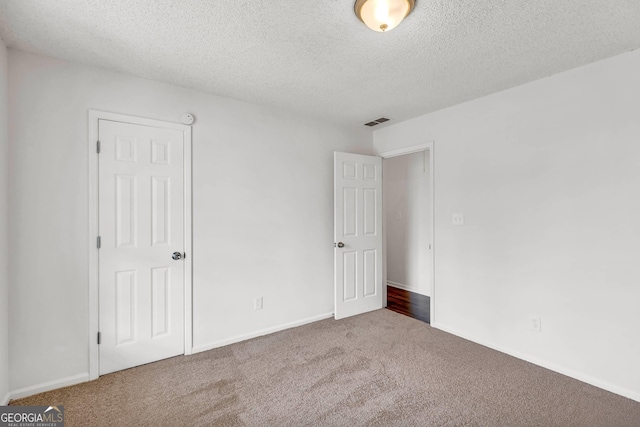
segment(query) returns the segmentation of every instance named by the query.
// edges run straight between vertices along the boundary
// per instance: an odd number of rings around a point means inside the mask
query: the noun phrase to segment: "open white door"
[[[382,159],[378,157],[334,152],[334,233],[335,303],[334,312],[335,320],[383,308],[382,264]]]

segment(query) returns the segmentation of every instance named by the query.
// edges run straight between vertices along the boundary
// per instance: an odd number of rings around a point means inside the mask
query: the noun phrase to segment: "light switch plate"
[[[464,218],[464,214],[460,213],[453,213],[452,216],[452,225],[460,226],[464,226],[465,222]]]

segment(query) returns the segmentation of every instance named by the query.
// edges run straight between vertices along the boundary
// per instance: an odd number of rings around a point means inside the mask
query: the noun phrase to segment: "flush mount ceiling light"
[[[402,21],[413,9],[415,4],[415,0],[357,0],[354,7],[356,16],[368,27],[374,31],[383,32],[389,31],[399,25]]]

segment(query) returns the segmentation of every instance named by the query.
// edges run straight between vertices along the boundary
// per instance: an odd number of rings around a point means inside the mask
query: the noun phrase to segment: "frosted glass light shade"
[[[415,4],[415,0],[357,0],[354,7],[356,14],[360,20],[372,30],[380,32],[386,32],[398,26],[402,21],[412,10]]]

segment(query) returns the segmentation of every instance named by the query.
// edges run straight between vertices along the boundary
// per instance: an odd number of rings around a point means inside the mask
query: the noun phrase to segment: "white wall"
[[[636,339],[640,322],[640,269],[636,268],[640,254],[640,196],[640,51],[635,51],[376,131],[373,146],[379,152],[435,140],[435,321],[437,326],[552,368],[640,401],[640,340]],[[529,330],[529,317],[540,315],[542,320],[542,333]],[[466,226],[451,226],[451,213],[465,213]]]
[[[333,213],[332,152],[336,150],[371,154],[371,133],[366,130],[352,131],[287,113],[55,59],[9,50],[10,104],[10,158],[13,166],[10,198],[11,248],[11,310],[10,383],[12,391],[86,374],[88,370],[88,258],[86,252],[88,237],[87,200],[87,109],[95,109],[176,122],[187,110],[197,117],[193,127],[194,321],[194,348],[203,349],[256,332],[326,315],[333,312]],[[253,297],[264,296],[264,310],[253,311]]]
[[[7,236],[8,232],[8,181],[9,177],[8,170],[8,132],[7,128],[8,118],[8,97],[7,93],[8,83],[7,50],[4,44],[0,39],[0,405],[5,405],[8,397],[9,387],[8,348],[9,343],[8,332],[8,274],[8,253],[9,245]]]
[[[392,284],[407,290],[428,296],[430,295],[430,280],[431,274],[429,245],[431,238],[431,225],[429,152],[425,151],[384,159],[383,185],[385,210],[387,279]]]

